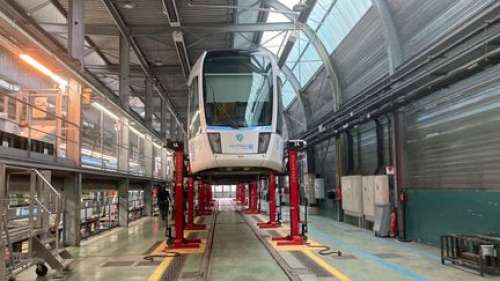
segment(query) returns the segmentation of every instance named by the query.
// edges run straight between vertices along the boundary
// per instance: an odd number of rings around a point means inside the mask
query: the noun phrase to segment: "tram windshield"
[[[273,94],[272,65],[268,57],[264,55],[248,53],[249,52],[215,52],[213,53],[208,53],[204,65],[204,96],[206,121],[208,126],[229,126],[234,128],[264,126],[269,126],[272,124]]]

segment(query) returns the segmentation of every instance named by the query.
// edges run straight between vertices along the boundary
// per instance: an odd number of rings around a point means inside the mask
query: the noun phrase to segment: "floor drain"
[[[191,279],[200,277],[200,272],[198,271],[194,271],[196,272],[186,272],[182,273],[181,278],[184,279]]]
[[[137,262],[135,266],[156,266],[160,265],[162,261],[158,260],[154,260],[148,261],[150,260],[143,260],[145,261],[141,261]]]
[[[102,267],[124,267],[131,266],[136,262],[134,261],[109,261],[102,265]]]
[[[391,253],[377,253],[373,255],[376,256],[380,258],[387,259],[401,258],[402,256],[397,254]]]
[[[305,268],[309,270],[309,272],[314,274],[318,277],[331,277],[332,275],[331,273],[326,270],[310,258],[307,255],[300,251],[291,251],[292,255],[299,261],[300,261]]]
[[[292,269],[293,273],[294,273],[298,275],[306,275],[312,273],[306,268],[294,268]]]

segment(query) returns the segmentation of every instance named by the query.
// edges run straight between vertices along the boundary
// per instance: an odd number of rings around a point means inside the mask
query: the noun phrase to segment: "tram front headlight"
[[[271,135],[271,133],[260,133],[259,136],[258,149],[258,153],[266,153],[268,149],[269,144]]]
[[[220,153],[222,152],[221,145],[221,138],[220,133],[208,133],[208,137],[211,148],[213,153]]]

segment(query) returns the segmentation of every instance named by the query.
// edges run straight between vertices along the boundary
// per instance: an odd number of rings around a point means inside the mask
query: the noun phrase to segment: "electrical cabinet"
[[[373,221],[375,214],[375,201],[374,197],[375,185],[375,176],[363,176],[362,181],[362,187],[363,209],[363,213],[367,221]]]
[[[315,198],[318,199],[324,199],[325,197],[325,182],[323,178],[315,178],[314,183],[314,190]]]
[[[387,205],[390,203],[389,194],[389,177],[386,175],[376,175],[378,176],[374,176],[374,198],[375,204],[376,206]]]
[[[358,217],[363,215],[363,210],[362,187],[362,176],[358,175],[352,176],[346,176],[341,178],[342,200],[342,207],[345,213],[352,216],[358,216]]]

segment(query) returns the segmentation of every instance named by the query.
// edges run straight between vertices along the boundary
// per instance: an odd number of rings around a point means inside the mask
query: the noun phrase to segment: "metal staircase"
[[[1,240],[6,241],[5,245],[8,250],[8,256],[5,258],[7,275],[10,280],[15,280],[16,275],[34,265],[37,275],[42,276],[46,275],[48,270],[47,265],[56,271],[59,276],[68,270],[73,258],[65,249],[61,247],[62,214],[64,210],[64,200],[62,195],[51,183],[51,172],[33,169],[17,172],[11,172],[6,174],[6,188],[0,196],[4,201],[8,193],[11,175],[18,174],[29,176],[30,182],[30,195],[28,200],[29,204],[27,215],[20,215],[15,212],[17,211],[6,208],[2,210],[2,227]]]

